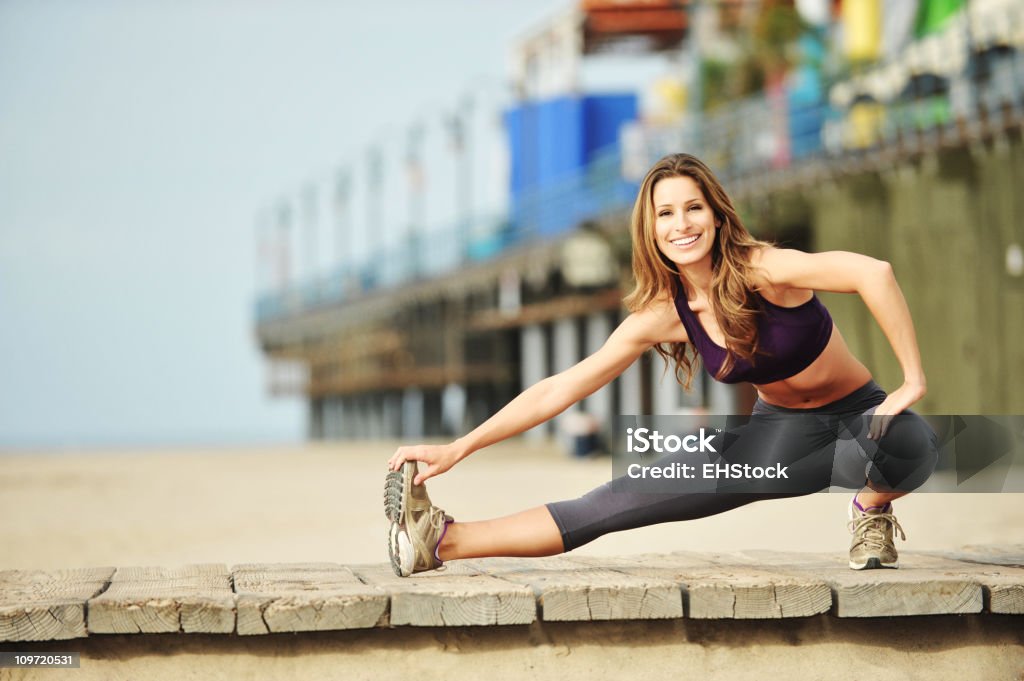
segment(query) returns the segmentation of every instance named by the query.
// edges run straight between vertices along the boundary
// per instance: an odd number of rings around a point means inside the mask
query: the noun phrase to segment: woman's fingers
[[[893,395],[889,395],[884,401],[874,408],[864,414],[870,414],[869,425],[868,439],[879,441],[886,433],[890,422],[893,417],[893,409],[899,405],[894,405]],[[895,411],[902,411],[898,409]]]
[[[883,436],[887,430],[889,422],[892,418],[892,414],[880,414],[876,412],[871,418],[868,439],[878,440]]]
[[[403,446],[398,449],[388,462],[388,466],[390,470],[397,471],[408,461],[429,461],[429,456],[424,446]]]
[[[389,460],[388,465],[389,469],[393,471],[398,471],[407,460],[416,460],[412,452],[412,448],[408,447],[399,447]]]
[[[877,440],[884,436],[887,429],[889,420],[892,418],[891,415],[882,415],[877,413],[871,417],[871,423],[868,435],[869,439]]]
[[[395,471],[401,469],[404,463],[411,461],[421,462],[426,465],[420,467],[413,484],[421,484],[425,481],[442,473],[449,469],[455,461],[449,447],[437,445],[400,446],[389,460],[388,465],[389,469]]]

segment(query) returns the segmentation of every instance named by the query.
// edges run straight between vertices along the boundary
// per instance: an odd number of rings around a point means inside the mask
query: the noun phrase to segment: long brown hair
[[[673,177],[689,177],[696,183],[713,212],[717,228],[712,247],[712,278],[709,299],[710,307],[725,337],[727,356],[716,378],[726,375],[731,369],[737,356],[752,362],[758,350],[757,314],[760,310],[760,301],[754,296],[752,255],[755,250],[772,244],[754,238],[745,227],[725,190],[708,167],[693,155],[678,153],[661,158],[648,172],[641,184],[631,217],[632,259],[635,288],[623,301],[631,313],[641,309],[663,294],[674,297],[677,286],[685,286],[676,265],[659,250],[656,241],[653,189],[660,180]],[[693,378],[696,349],[689,351],[690,343],[661,343],[653,346],[668,365],[674,361],[676,380],[689,390]]]

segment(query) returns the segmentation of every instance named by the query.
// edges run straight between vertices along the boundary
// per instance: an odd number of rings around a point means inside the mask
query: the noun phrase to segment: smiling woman
[[[754,353],[757,336],[755,325],[756,310],[748,305],[749,291],[755,288],[751,260],[753,252],[770,245],[753,238],[746,229],[728,197],[706,167],[699,162],[684,168],[681,163],[668,163],[663,160],[650,171],[642,183],[632,218],[634,251],[633,266],[637,287],[624,303],[634,311],[649,305],[660,291],[676,291],[686,275],[699,290],[711,291],[712,269],[717,273],[719,294],[695,301],[706,313],[703,326],[722,339],[715,345],[732,347],[739,357],[750,360]],[[685,354],[685,344],[677,344],[672,354],[678,370],[685,373],[684,385],[688,388],[693,374],[690,360]],[[721,369],[727,373],[734,359],[728,354]],[[655,349],[668,359],[659,344]]]
[[[624,301],[631,313],[595,354],[527,389],[477,429],[447,445],[400,447],[388,462],[384,509],[391,524],[388,543],[393,568],[399,576],[436,568],[446,559],[491,556],[543,556],[569,551],[607,533],[660,523],[706,517],[760,500],[806,495],[835,485],[859,490],[849,505],[849,526],[853,534],[848,565],[853,569],[898,567],[893,535],[903,531],[892,512],[891,501],[920,486],[932,473],[937,457],[935,432],[908,408],[925,394],[926,385],[909,310],[889,264],[848,251],[813,254],[779,248],[751,237],[723,188],[705,164],[689,154],[675,154],[658,161],[642,182],[632,215],[634,290]],[[554,416],[611,381],[651,347],[675,366],[677,379],[688,388],[699,358],[717,381],[753,383],[759,396],[748,423],[719,434],[714,451],[722,453],[719,463],[743,470],[790,470],[789,476],[753,477],[715,492],[654,493],[613,489],[614,480],[576,499],[551,503],[496,520],[458,523],[431,502],[423,483],[479,449],[526,430]],[[887,396],[847,346],[815,290],[860,294],[888,338],[904,371],[905,383]],[[662,466],[685,465],[677,453],[659,460]],[[857,447],[839,446],[839,439],[852,436]]]

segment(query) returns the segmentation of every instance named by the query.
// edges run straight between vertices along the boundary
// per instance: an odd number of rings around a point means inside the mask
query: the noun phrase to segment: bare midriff
[[[834,326],[829,343],[812,364],[794,376],[775,382],[755,386],[759,396],[764,402],[781,407],[800,409],[814,408],[839,400],[867,383],[872,377],[869,371],[850,351],[838,328]]]

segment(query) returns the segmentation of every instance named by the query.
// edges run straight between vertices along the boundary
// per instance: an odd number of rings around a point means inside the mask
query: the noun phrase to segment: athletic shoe
[[[397,576],[406,577],[414,573],[440,568],[444,565],[435,552],[453,518],[432,503],[423,484],[415,485],[413,481],[418,471],[418,464],[414,461],[406,461],[400,471],[389,472],[386,477],[384,496],[386,517],[390,522],[388,537],[388,549],[392,568]]]
[[[892,504],[888,503],[883,507],[871,507],[864,510],[857,501],[855,495],[849,506],[849,519],[848,528],[853,535],[849,557],[849,567],[854,570],[888,568],[898,568],[898,555],[894,542],[894,529],[903,541],[907,540],[903,530],[892,512]]]

